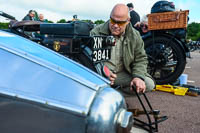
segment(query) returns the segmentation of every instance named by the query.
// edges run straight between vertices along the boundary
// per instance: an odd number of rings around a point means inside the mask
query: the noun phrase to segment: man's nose
[[[120,26],[116,23],[112,25],[115,27],[119,27]]]

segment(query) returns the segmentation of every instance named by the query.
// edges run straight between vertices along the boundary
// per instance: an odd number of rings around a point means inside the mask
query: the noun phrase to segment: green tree
[[[60,19],[62,20],[57,21],[57,23],[66,23],[68,22],[64,19]]]
[[[93,21],[89,20],[81,20],[81,21],[89,23],[93,23]]]
[[[50,23],[55,23],[53,21],[49,20],[47,20],[49,24]]]
[[[193,23],[189,24],[188,23],[187,32],[188,39],[197,40],[200,36],[200,23],[191,22]]]
[[[0,23],[0,29],[8,29],[8,27],[9,23],[1,22]]]
[[[200,39],[200,30],[197,34],[196,39],[194,40],[196,40]]]
[[[96,25],[101,24],[106,22],[103,20],[96,20],[95,23]]]

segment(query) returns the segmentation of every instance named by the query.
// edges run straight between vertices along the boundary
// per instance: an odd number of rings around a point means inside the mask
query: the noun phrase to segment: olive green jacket
[[[132,74],[133,77],[138,77],[142,79],[144,79],[145,76],[150,76],[147,72],[147,63],[148,63],[146,54],[144,48],[144,43],[138,31],[137,31],[132,27],[130,23],[129,23],[126,28],[123,42],[122,46],[123,48],[123,59],[125,68],[128,72]],[[108,21],[105,23],[97,26],[89,33],[92,35],[109,35],[111,34],[109,30],[109,21]]]

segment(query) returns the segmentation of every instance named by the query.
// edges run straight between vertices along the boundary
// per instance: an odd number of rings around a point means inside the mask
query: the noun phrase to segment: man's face
[[[120,36],[125,31],[126,27],[130,20],[127,13],[127,15],[125,15],[121,16],[117,14],[116,16],[113,12],[110,17],[109,28],[112,35],[116,36]]]
[[[45,19],[44,18],[44,17],[41,13],[39,16],[40,21],[41,20]]]
[[[30,16],[33,17],[35,16],[35,12],[30,12]]]

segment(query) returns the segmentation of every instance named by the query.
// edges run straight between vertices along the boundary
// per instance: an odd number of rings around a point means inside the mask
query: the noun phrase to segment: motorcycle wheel
[[[145,45],[145,49],[148,57],[148,73],[155,79],[157,84],[166,84],[175,82],[178,78],[183,72],[185,68],[186,63],[186,59],[185,54],[181,47],[175,41],[163,36],[158,36],[153,39],[154,38],[150,38],[146,40],[144,40]]]

